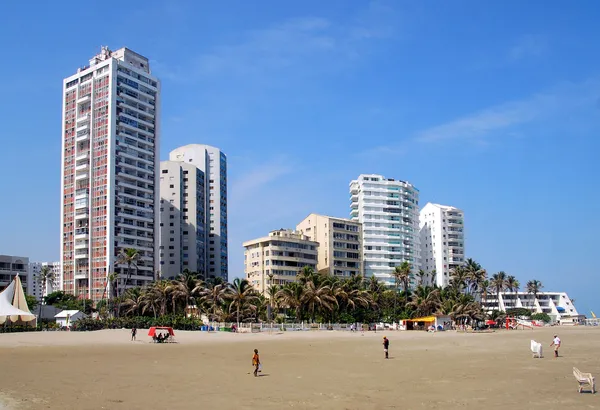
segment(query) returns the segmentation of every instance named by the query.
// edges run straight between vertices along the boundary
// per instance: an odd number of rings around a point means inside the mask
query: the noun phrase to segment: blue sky
[[[600,45],[600,3],[582,0],[566,6],[562,1],[449,2],[353,1],[179,1],[105,2],[42,2],[33,8],[22,2],[7,2],[0,14],[0,40],[4,59],[0,67],[2,160],[0,253],[28,256],[34,261],[59,258],[61,79],[73,73],[105,44],[114,49],[126,46],[150,58],[153,73],[161,78],[163,91],[161,158],[166,159],[171,149],[189,143],[206,143],[222,148],[229,160],[230,277],[244,275],[242,242],[281,227],[292,227],[311,211],[345,217],[349,210],[348,182],[364,172],[412,181],[421,190],[421,206],[430,201],[461,207],[466,213],[467,256],[477,259],[491,274],[500,270],[516,276],[523,286],[530,279],[541,279],[546,290],[567,291],[581,312],[600,311],[597,295],[599,272],[593,249],[600,227],[599,217]]]

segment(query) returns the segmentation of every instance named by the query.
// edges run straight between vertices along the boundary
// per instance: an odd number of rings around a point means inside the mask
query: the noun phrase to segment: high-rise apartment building
[[[89,64],[63,81],[63,95],[61,195],[61,249],[62,289],[66,292],[98,301],[103,297],[108,273],[119,272],[119,289],[143,285],[153,280],[158,267],[158,242],[154,240],[158,233],[158,189],[159,115],[160,84],[151,74],[148,59],[126,48],[112,51],[103,46],[101,52],[90,60]],[[140,257],[132,276],[127,278],[127,265],[117,263],[117,255],[126,247],[138,250]]]
[[[159,246],[160,274],[162,278],[174,278],[186,269],[197,272],[206,278],[206,235],[206,208],[207,188],[204,173],[193,164],[175,161],[161,161],[160,166],[160,242]]]
[[[296,281],[298,273],[307,266],[316,271],[318,243],[310,240],[308,236],[291,230],[282,229],[271,232],[266,237],[244,242],[245,276],[254,288],[262,293],[271,285],[282,285]]]
[[[169,159],[176,162],[182,162],[193,165],[203,172],[205,180],[206,192],[206,231],[208,235],[206,249],[206,265],[207,277],[221,277],[226,281],[228,277],[227,200],[227,162],[226,155],[218,149],[212,146],[197,144],[190,144],[171,151]]]
[[[39,300],[51,293],[55,291],[61,290],[60,285],[61,281],[60,277],[61,271],[60,266],[60,262],[56,261],[57,262],[33,262],[29,264],[29,279],[28,288],[31,289],[30,294]],[[52,279],[46,281],[45,290],[40,281],[39,276],[43,267],[48,267],[52,273]]]
[[[345,219],[326,216],[312,213],[296,226],[296,231],[307,236],[311,240],[319,244],[318,251],[317,270],[322,273],[346,278],[355,275],[362,275],[363,270],[362,251],[362,226],[360,222]]]
[[[428,203],[420,212],[421,267],[427,274],[428,283],[443,287],[449,285],[450,275],[453,269],[464,264],[465,259],[464,248],[464,214],[462,210],[450,206]]]
[[[384,177],[380,175],[361,175],[355,180],[350,182],[351,219],[362,223],[363,235],[363,249],[364,273],[366,277],[374,276],[389,286],[395,285],[392,271],[404,261],[410,262],[413,274],[418,272],[420,260],[419,253],[419,215],[418,210],[419,192],[417,188],[407,182]]]

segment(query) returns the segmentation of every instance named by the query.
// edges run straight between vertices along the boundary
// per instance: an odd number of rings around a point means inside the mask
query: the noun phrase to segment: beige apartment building
[[[296,230],[310,238],[311,240],[319,243],[317,266],[319,272],[345,278],[355,275],[363,275],[362,260],[362,224],[358,221],[321,215],[312,213],[296,226]]]
[[[270,232],[268,236],[244,242],[245,276],[255,289],[262,293],[272,284],[282,285],[296,281],[297,274],[306,266],[316,270],[318,248],[319,244],[302,234],[286,228]]]

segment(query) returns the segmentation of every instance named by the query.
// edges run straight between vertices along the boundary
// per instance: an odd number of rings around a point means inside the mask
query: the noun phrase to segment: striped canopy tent
[[[3,324],[8,321],[19,324],[32,322],[33,327],[36,325],[36,316],[31,313],[26,302],[25,296],[19,276],[17,275],[5,290],[0,293],[0,324]]]

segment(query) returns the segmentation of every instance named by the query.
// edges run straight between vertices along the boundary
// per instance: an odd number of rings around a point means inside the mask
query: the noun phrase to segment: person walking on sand
[[[550,347],[554,346],[554,357],[556,358],[558,357],[558,353],[561,343],[561,339],[556,335],[554,335],[553,341]]]
[[[136,341],[136,338],[137,330],[134,326],[131,330],[131,341]]]
[[[258,375],[260,364],[260,360],[259,356],[258,349],[254,349],[254,354],[252,360],[252,364],[254,367],[254,376],[257,377]]]
[[[383,343],[385,355],[385,359],[388,359],[389,357],[389,340],[385,335],[383,338]]]

